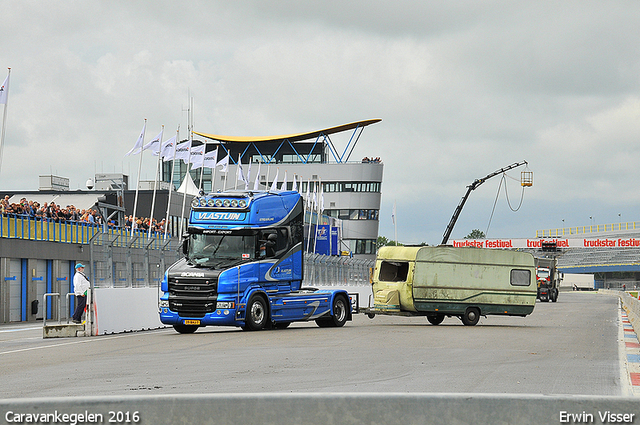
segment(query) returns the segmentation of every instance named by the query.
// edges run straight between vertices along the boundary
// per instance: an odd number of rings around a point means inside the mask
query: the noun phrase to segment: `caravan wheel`
[[[480,316],[480,312],[478,308],[474,307],[469,307],[461,317],[461,319],[464,325],[469,326],[473,326],[477,324],[479,320]]]
[[[433,325],[439,325],[444,320],[445,316],[443,313],[431,313],[433,314],[429,314],[426,316],[428,321]]]

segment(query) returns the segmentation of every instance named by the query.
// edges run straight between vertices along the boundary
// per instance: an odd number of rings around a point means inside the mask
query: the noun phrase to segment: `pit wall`
[[[629,321],[635,330],[640,330],[640,301],[638,298],[639,292],[637,291],[621,292],[623,291],[609,291],[618,293],[620,297],[623,309],[627,312],[627,314]]]

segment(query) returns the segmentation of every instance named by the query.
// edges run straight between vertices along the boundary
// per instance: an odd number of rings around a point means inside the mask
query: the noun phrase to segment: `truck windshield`
[[[537,275],[539,279],[545,279],[549,277],[550,275],[550,271],[547,269],[538,269],[537,271]]]
[[[256,236],[224,235],[191,234],[190,237],[189,247],[187,256],[190,261],[195,264],[210,267],[214,267],[224,263],[254,259],[256,247]]]

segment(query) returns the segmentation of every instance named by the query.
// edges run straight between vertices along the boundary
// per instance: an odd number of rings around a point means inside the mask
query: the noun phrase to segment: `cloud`
[[[635,188],[639,110],[640,40],[635,36],[640,6],[634,2],[571,1],[558,3],[517,3],[500,1],[420,2],[402,0],[392,3],[379,1],[359,2],[171,2],[8,1],[0,34],[7,49],[0,54],[0,65],[13,68],[1,181],[3,189],[34,190],[38,175],[52,173],[70,178],[74,190],[97,172],[123,172],[136,179],[138,157],[122,158],[135,142],[145,117],[150,138],[165,124],[165,135],[178,129],[186,136],[188,99],[193,96],[195,129],[202,132],[243,136],[262,136],[306,131],[369,118],[382,118],[382,122],[366,128],[351,157],[381,156],[385,164],[380,234],[391,235],[389,214],[395,197],[398,210],[400,239],[437,243],[468,183],[516,161],[527,160],[534,175],[534,186],[526,190],[522,210],[512,214],[501,193],[491,225],[498,236],[532,236],[536,229],[566,223],[584,224],[591,217],[623,217],[636,221],[639,199]],[[452,237],[460,237],[488,223],[499,184],[498,176],[472,193]],[[518,198],[520,169],[510,172],[510,196]],[[153,178],[154,161],[144,158],[142,179]],[[348,144],[348,135],[334,139],[341,146]]]

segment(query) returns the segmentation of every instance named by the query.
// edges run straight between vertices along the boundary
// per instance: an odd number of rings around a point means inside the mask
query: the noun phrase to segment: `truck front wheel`
[[[191,325],[175,324],[177,325],[173,325],[174,329],[179,333],[184,334],[189,334],[193,333],[197,330],[199,326],[195,325]]]
[[[247,305],[246,316],[245,323],[246,321],[246,327],[249,330],[258,330],[262,329],[265,325],[267,321],[268,315],[266,304],[264,300],[261,296],[254,296]]]
[[[461,317],[461,319],[464,325],[469,326],[473,326],[477,324],[479,320],[480,316],[480,312],[478,308],[474,307],[469,307]]]

